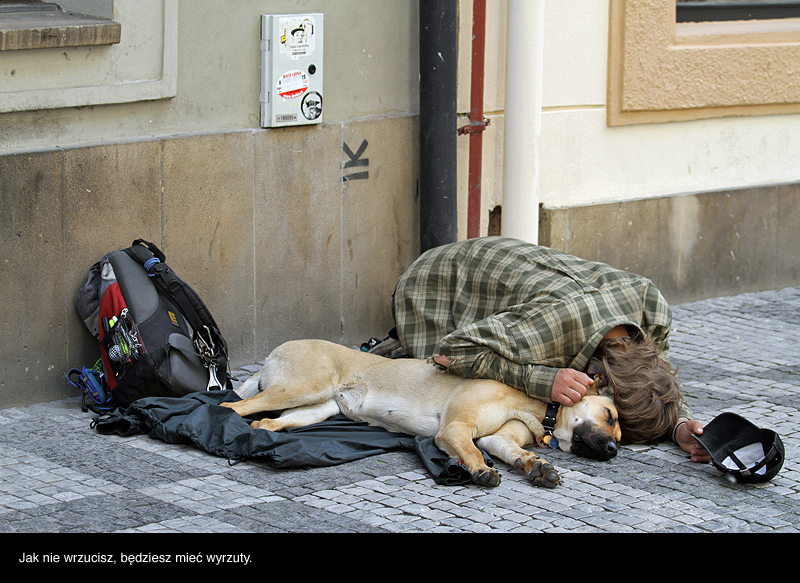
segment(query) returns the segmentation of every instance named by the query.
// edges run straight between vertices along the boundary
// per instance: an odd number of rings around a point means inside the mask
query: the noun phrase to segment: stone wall
[[[291,338],[317,337],[352,345],[385,333],[391,325],[390,298],[397,278],[418,254],[418,132],[416,115],[274,130],[249,130],[43,150],[0,156],[0,288],[3,300],[0,310],[0,408],[57,399],[79,394],[65,381],[68,369],[93,364],[99,355],[95,342],[78,318],[72,302],[91,265],[109,251],[125,247],[138,237],[157,243],[166,254],[168,264],[201,295],[227,338],[234,366],[261,361],[272,348]],[[367,160],[358,166],[348,165],[353,159]]]
[[[539,242],[588,259],[598,260],[651,278],[671,304],[712,297],[779,288],[797,284],[800,279],[800,235],[800,184],[785,184],[737,190],[689,194],[618,203],[610,203],[558,209],[541,208]]]

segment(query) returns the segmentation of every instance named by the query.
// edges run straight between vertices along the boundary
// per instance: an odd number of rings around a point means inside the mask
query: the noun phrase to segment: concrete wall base
[[[651,278],[672,304],[712,297],[786,287],[800,283],[800,230],[800,184],[785,184],[728,191],[708,192],[635,201],[558,209],[541,208],[539,242],[588,259],[598,260]]]
[[[199,293],[211,310],[229,344],[233,366],[259,362],[277,345],[292,338],[322,338],[355,346],[391,328],[390,298],[397,279],[419,253],[418,171],[418,117],[400,116],[296,128],[239,131],[20,153],[0,157],[0,275],[0,345],[0,408],[77,396],[65,375],[70,368],[93,364],[100,357],[96,343],[77,316],[73,303],[90,267],[107,252],[129,246],[138,237],[154,242],[165,252],[168,264]]]

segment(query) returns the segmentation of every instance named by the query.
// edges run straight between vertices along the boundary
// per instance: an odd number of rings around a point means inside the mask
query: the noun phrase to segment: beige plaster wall
[[[790,184],[800,180],[800,115],[774,106],[792,98],[797,57],[792,22],[781,24],[782,32],[774,22],[749,25],[743,32],[741,23],[725,24],[728,34],[719,36],[719,27],[674,24],[674,0],[545,0],[544,19],[541,140],[538,185],[542,207],[555,210],[598,204],[613,204],[655,198],[750,189],[772,184]],[[506,21],[506,3],[501,0],[487,0],[485,112],[491,123],[483,134],[482,227],[487,231],[490,211],[503,203],[503,121],[506,96],[503,82]],[[459,107],[463,126],[469,110],[469,81],[471,2],[461,4]],[[460,233],[466,237],[468,138],[462,135],[459,142]],[[632,100],[650,99],[641,112],[624,111],[625,123],[614,113],[621,79]],[[724,60],[731,78],[723,78],[714,68]],[[737,84],[747,85],[747,93],[737,93]],[[748,67],[760,68],[756,76],[749,75]]]
[[[757,115],[800,112],[800,81],[795,73],[796,64],[800,58],[800,20],[700,23],[676,24],[674,0],[612,0],[610,6],[609,97],[608,120],[610,125],[696,119],[737,115]]]
[[[31,110],[0,113],[0,153],[52,147],[255,128],[259,125],[260,97],[260,14],[323,12],[325,17],[325,121],[333,122],[365,117],[416,113],[418,108],[418,11],[417,0],[308,0],[115,0],[116,17],[122,24],[122,43],[113,46],[0,52],[0,92],[26,91],[36,87],[60,88],[66,92],[60,102],[48,100],[48,92],[31,102]],[[146,93],[129,95],[131,89],[164,79],[164,95]],[[75,89],[87,85],[96,101],[73,101]],[[109,94],[119,94],[117,100],[104,98]]]

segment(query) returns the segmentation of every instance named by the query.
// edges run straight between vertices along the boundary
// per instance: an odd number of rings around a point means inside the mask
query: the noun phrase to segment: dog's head
[[[595,363],[591,363],[587,373],[596,380],[585,396],[577,403],[568,407],[560,406],[553,435],[557,439],[559,448],[583,457],[604,461],[616,457],[618,445],[622,437],[618,416],[618,412],[613,400],[613,390],[609,385],[604,370]]]

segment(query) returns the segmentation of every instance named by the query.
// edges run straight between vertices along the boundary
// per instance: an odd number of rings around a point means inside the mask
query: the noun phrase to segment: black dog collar
[[[545,417],[542,422],[542,424],[546,432],[546,434],[551,435],[555,428],[557,415],[559,408],[559,404],[555,403],[549,403],[547,406]]]
[[[547,448],[558,449],[559,445],[557,439],[552,435],[555,428],[557,415],[559,408],[559,404],[555,403],[549,403],[546,410],[545,417],[542,422],[544,429],[544,434],[541,439],[537,439],[539,446]]]

